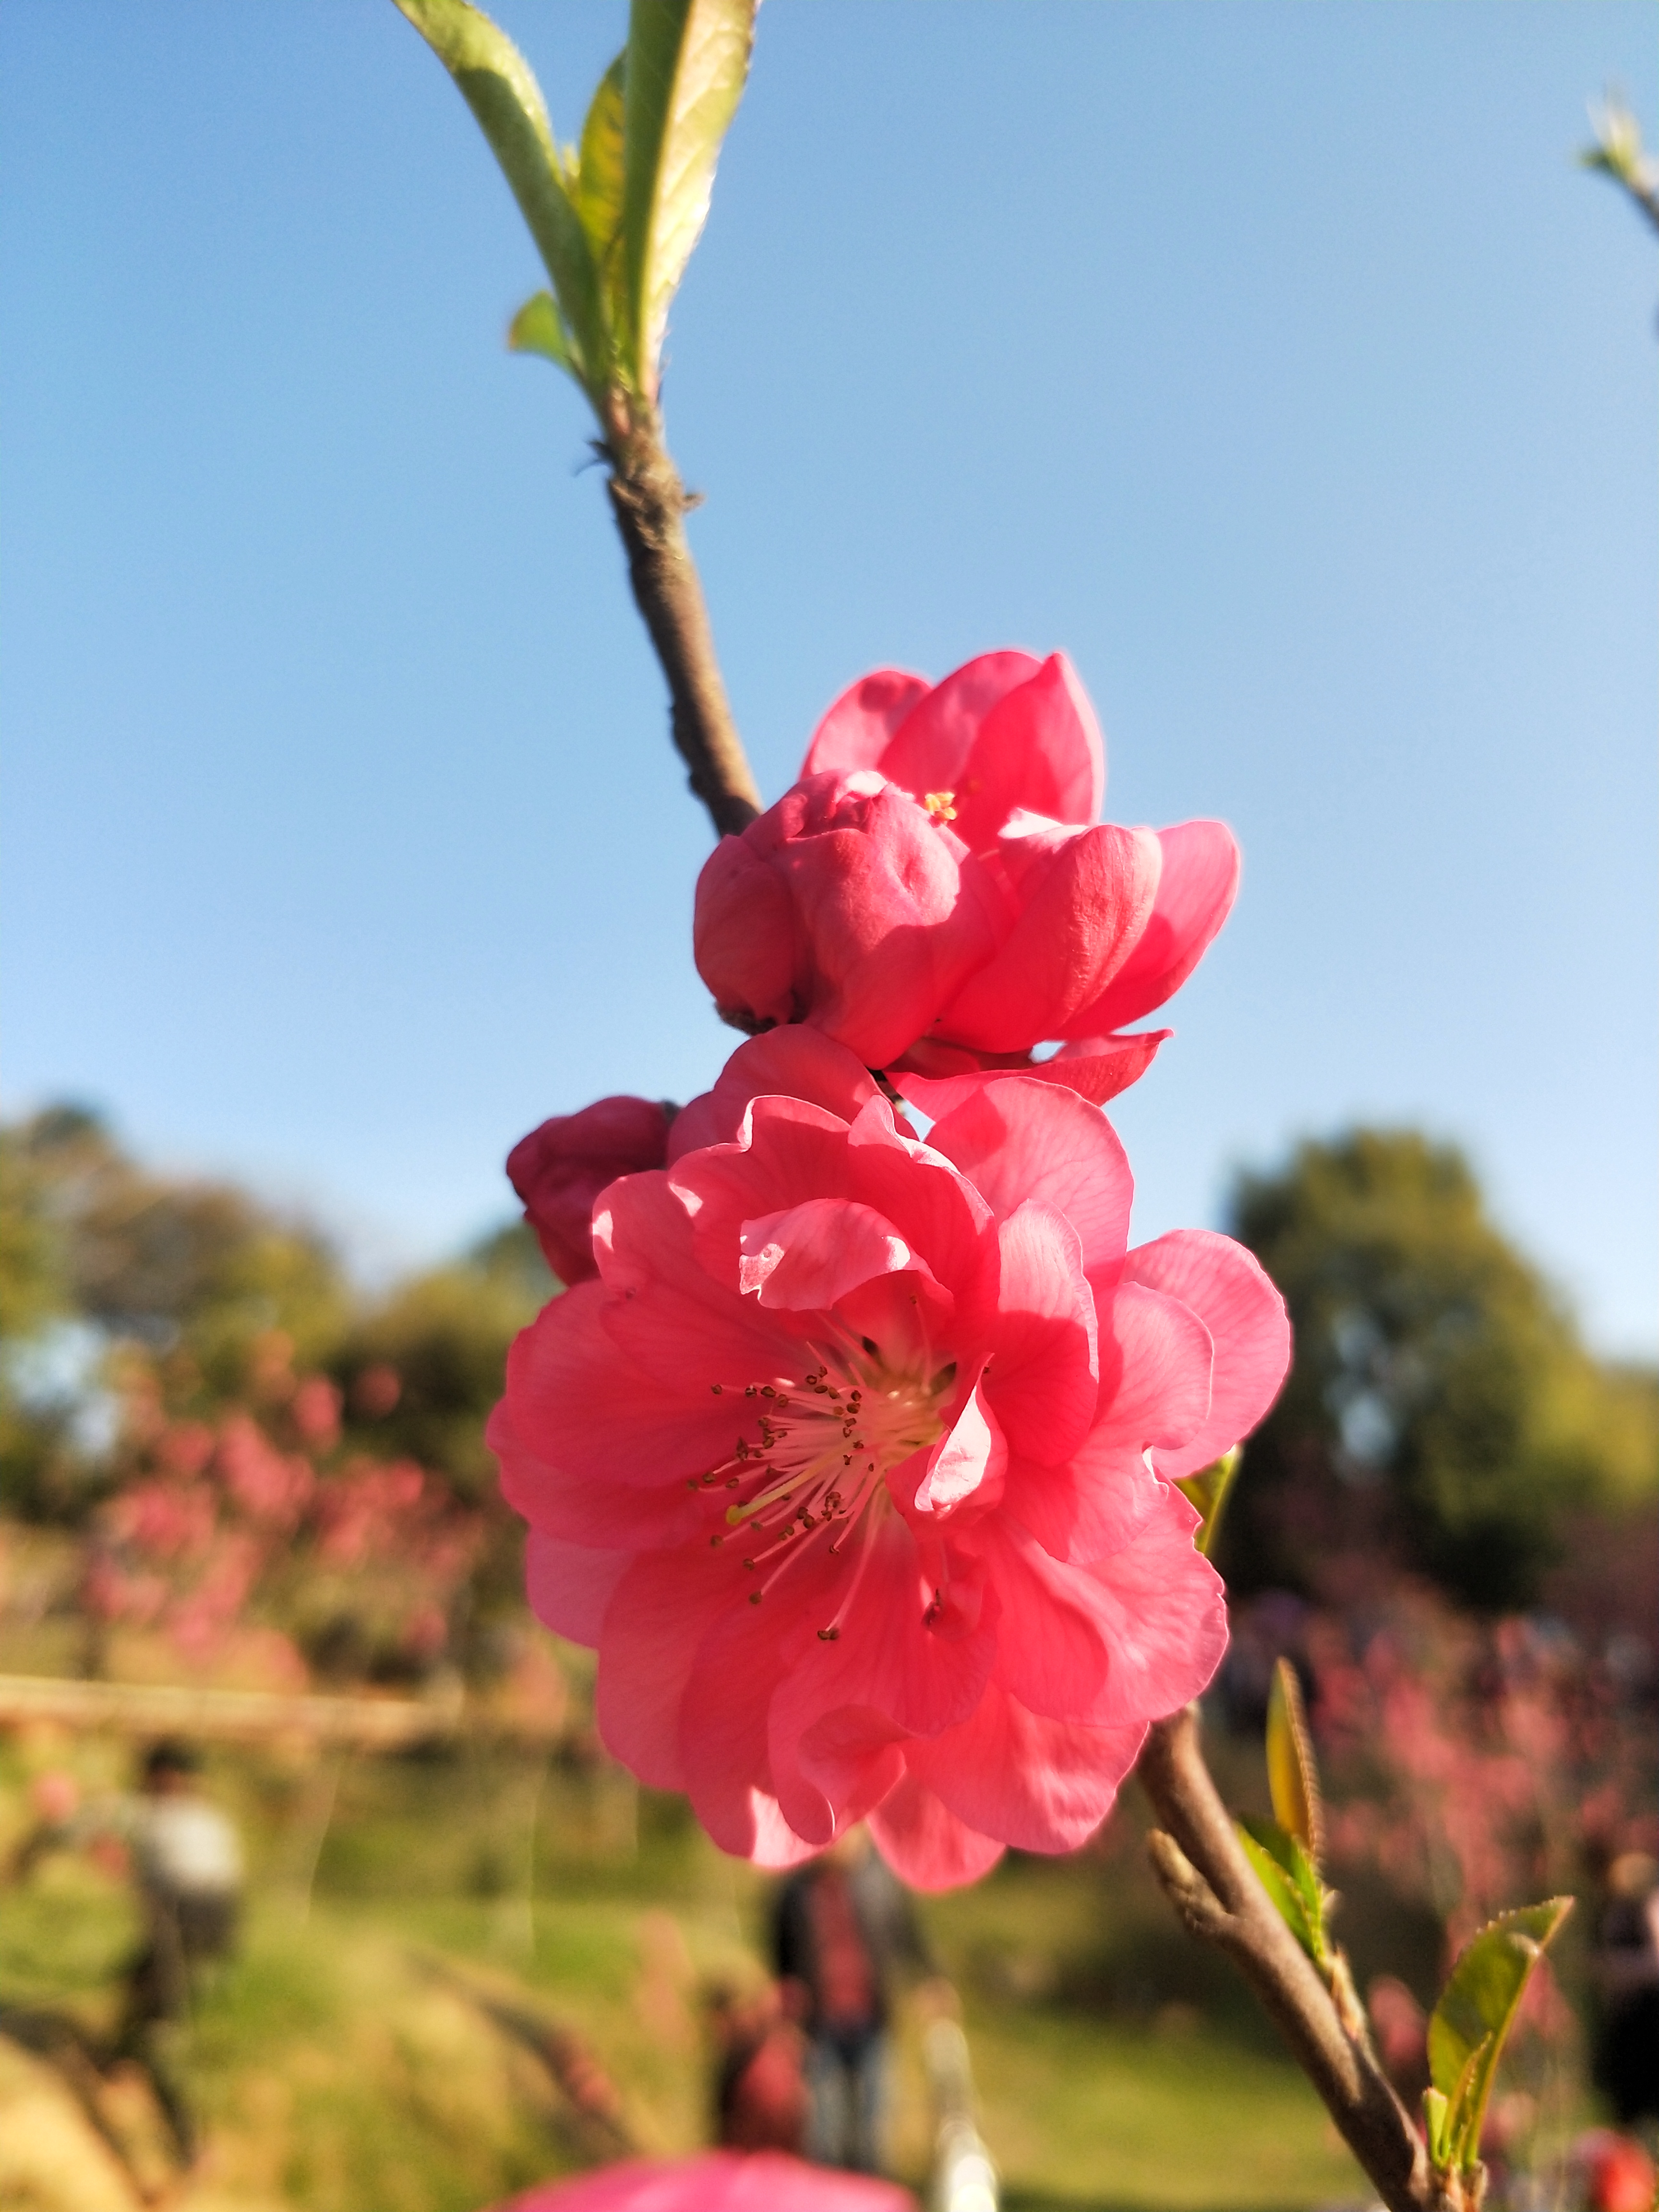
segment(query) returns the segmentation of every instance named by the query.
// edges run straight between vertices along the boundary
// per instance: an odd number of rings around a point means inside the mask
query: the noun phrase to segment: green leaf
[[[524,303],[509,325],[507,339],[508,349],[515,352],[538,354],[551,361],[580,380],[580,370],[554,297],[545,290],[538,292]]]
[[[1242,1458],[1242,1447],[1236,1446],[1211,1465],[1193,1476],[1176,1479],[1176,1486],[1201,1516],[1201,1524],[1194,1537],[1195,1547],[1202,1556],[1212,1557],[1224,1507]]]
[[[1428,2024],[1428,2054],[1432,2086],[1449,2099],[1448,2136],[1452,2154],[1466,2170],[1476,2161],[1485,2113],[1499,2060],[1533,1968],[1571,1908],[1571,1898],[1558,1898],[1498,1917],[1476,1935],[1460,1955]]]
[[[575,204],[595,260],[601,269],[621,230],[624,180],[624,52],[617,57],[599,84],[583,128],[575,187]]]
[[[1267,1711],[1266,1753],[1270,1794],[1276,1820],[1281,1827],[1300,1841],[1316,1869],[1322,1865],[1324,1846],[1323,1813],[1316,1766],[1297,1675],[1290,1662],[1281,1656],[1275,1664]]]
[[[1329,1952],[1324,1929],[1325,1895],[1316,1871],[1299,1840],[1273,1822],[1249,1819],[1237,1823],[1241,1842],[1271,1901],[1310,1958],[1322,1965]]]
[[[623,308],[619,335],[623,366],[635,390],[654,400],[668,307],[706,219],[718,150],[743,91],[751,49],[756,0],[632,0],[624,79]]]
[[[394,0],[401,11],[427,40],[454,79],[496,156],[553,283],[570,352],[569,364],[595,397],[608,381],[610,351],[600,310],[598,277],[583,223],[574,204],[536,78],[515,46],[487,15],[465,0]]]
[[[1443,2092],[1431,2087],[1423,2093],[1425,2130],[1431,2162],[1437,2169],[1444,2170],[1451,2164],[1451,2148],[1449,2130],[1449,2100]]]

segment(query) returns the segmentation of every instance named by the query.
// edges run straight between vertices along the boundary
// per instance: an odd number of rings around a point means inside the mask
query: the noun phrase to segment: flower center
[[[943,823],[957,819],[957,809],[954,803],[956,793],[952,791],[940,791],[926,793],[921,802],[927,813],[937,823]]]
[[[834,1641],[862,1575],[870,1539],[883,1509],[885,1472],[945,1433],[939,1408],[955,1377],[953,1364],[929,1373],[888,1369],[876,1344],[867,1338],[836,1344],[796,1385],[781,1377],[744,1384],[712,1383],[713,1394],[740,1395],[749,1406],[754,1434],[740,1434],[732,1456],[688,1483],[690,1488],[740,1493],[725,1502],[722,1523],[709,1538],[712,1547],[738,1547],[744,1576],[763,1576],[747,1595],[757,1605],[791,1562],[821,1540],[836,1558],[852,1547],[857,1551],[851,1577],[834,1619],[817,1632],[821,1640]]]

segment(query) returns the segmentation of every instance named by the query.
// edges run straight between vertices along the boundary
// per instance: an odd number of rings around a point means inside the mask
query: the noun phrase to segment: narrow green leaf
[[[1437,2168],[1443,2171],[1450,2165],[1449,2100],[1442,2091],[1430,2087],[1423,2094],[1425,2131],[1431,2163]]]
[[[608,371],[608,349],[600,312],[597,272],[536,79],[515,46],[487,15],[465,0],[394,0],[401,11],[427,40],[454,79],[495,155],[547,268],[580,373],[592,395],[602,390]]]
[[[1242,1447],[1235,1446],[1212,1465],[1192,1476],[1176,1479],[1176,1486],[1201,1516],[1201,1524],[1194,1537],[1195,1548],[1204,1556],[1212,1557],[1223,1510],[1242,1457]]]
[[[1476,1935],[1460,1955],[1428,2024],[1428,2055],[1432,2084],[1450,2100],[1449,2129],[1454,2147],[1467,2166],[1478,2154],[1480,2130],[1498,2063],[1534,1966],[1571,1908],[1571,1898],[1558,1898],[1498,1917]]]
[[[581,381],[580,366],[553,296],[544,290],[533,295],[518,311],[508,327],[507,341],[510,351],[540,354]]]
[[[1251,1820],[1236,1823],[1242,1844],[1272,1903],[1311,1959],[1322,1962],[1327,1954],[1322,1922],[1322,1896],[1316,1877],[1298,1842],[1272,1822]]]
[[[1270,1793],[1275,1816],[1282,1828],[1299,1839],[1316,1868],[1322,1867],[1324,1850],[1323,1811],[1316,1765],[1297,1678],[1291,1663],[1281,1656],[1274,1668],[1267,1719],[1266,1753]]]
[[[624,178],[624,52],[615,58],[597,88],[583,128],[575,187],[575,204],[596,263],[602,270],[608,253],[618,239],[622,222]]]
[[[756,0],[632,0],[624,82],[623,312],[619,338],[623,366],[637,392],[654,400],[668,307],[705,221],[718,151],[744,88],[752,41]]]

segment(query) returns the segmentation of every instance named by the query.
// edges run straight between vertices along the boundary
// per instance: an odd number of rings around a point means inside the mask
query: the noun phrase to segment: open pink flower
[[[590,1237],[593,1200],[618,1176],[663,1165],[671,1109],[663,1103],[625,1095],[604,1097],[575,1113],[551,1117],[520,1141],[509,1154],[506,1170],[551,1271],[566,1285],[592,1278],[596,1271]]]
[[[857,682],[826,714],[806,754],[800,782],[776,805],[709,857],[698,885],[694,933],[697,964],[725,1018],[751,1030],[799,1021],[818,1026],[872,1066],[905,1066],[934,1078],[975,1071],[1022,1072],[1042,1042],[1064,1045],[1064,1081],[1099,1103],[1143,1073],[1166,1032],[1120,1033],[1174,994],[1224,920],[1237,887],[1238,850],[1224,824],[1199,820],[1159,832],[1099,823],[1104,775],[1101,733],[1066,659],[1004,652],[979,656],[936,685],[897,671],[880,671]]]
[[[508,1498],[531,1522],[531,1599],[556,1631],[599,1649],[598,1722],[610,1749],[652,1787],[684,1790],[721,1846],[774,1867],[795,1863],[863,1817],[896,1871],[920,1887],[945,1887],[981,1874],[1009,1842],[1036,1851],[1072,1849],[1103,1820],[1152,1718],[1176,1709],[1208,1681],[1226,1638],[1219,1580],[1191,1544],[1194,1516],[1170,1480],[1204,1467],[1261,1419],[1284,1376],[1289,1339],[1281,1301],[1248,1253],[1220,1236],[1182,1231],[1127,1250],[1131,1176],[1109,1124],[1074,1092],[1027,1079],[979,1083],[918,1142],[851,1054],[798,1029],[744,1046],[700,1111],[710,1141],[602,1194],[593,1230],[600,1278],[556,1300],[516,1343],[491,1432]]]

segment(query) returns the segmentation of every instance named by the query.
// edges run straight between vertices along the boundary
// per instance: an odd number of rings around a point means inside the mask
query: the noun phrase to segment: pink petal
[[[1104,1692],[1111,1657],[1097,1589],[1085,1569],[1061,1564],[1005,1515],[972,1525],[971,1532],[1000,1604],[995,1679],[1030,1711],[1056,1718],[1100,1722],[1093,1708]]]
[[[1215,1344],[1209,1404],[1203,1425],[1179,1446],[1159,1450],[1153,1460],[1159,1474],[1172,1479],[1200,1471],[1251,1431],[1272,1406],[1287,1372],[1291,1353],[1290,1325],[1283,1299],[1251,1253],[1230,1238],[1209,1231],[1183,1231],[1171,1233],[1130,1253],[1125,1263],[1125,1280],[1143,1284],[1181,1302],[1200,1317]]]
[[[610,1187],[595,1206],[594,1245],[608,1298],[601,1311],[604,1328],[617,1346],[638,1362],[653,1396],[683,1391],[702,1412],[715,1383],[738,1386],[795,1371],[799,1354],[799,1330],[786,1315],[769,1313],[737,1291],[736,1254],[712,1276],[704,1263],[696,1229],[677,1182],[686,1164],[673,1171],[628,1177]],[[692,1162],[721,1156],[703,1152],[688,1157]]]
[[[1160,1506],[1165,1486],[1146,1463],[1148,1446],[1183,1441],[1207,1416],[1212,1349],[1208,1333],[1187,1306],[1127,1282],[1103,1293],[1099,1308],[1099,1414],[1086,1439],[1065,1463],[1045,1469],[1024,1460],[1014,1467],[1006,1495],[1009,1510],[1054,1559],[1076,1564],[1100,1560],[1127,1544]]]
[[[882,759],[896,730],[932,688],[927,678],[896,670],[878,670],[859,679],[838,697],[819,722],[799,772],[801,778],[833,769],[880,769]]]
[[[823,1310],[872,1277],[917,1268],[930,1273],[886,1219],[867,1206],[837,1199],[815,1199],[744,1221],[739,1231],[739,1289],[744,1293],[757,1293],[763,1306],[797,1310]]]
[[[1000,894],[984,865],[908,793],[866,770],[811,776],[710,858],[698,883],[693,943],[698,968],[725,1018],[751,1030],[805,1018],[875,1066],[897,1056],[993,949],[1004,921]]]
[[[696,886],[693,942],[695,962],[722,1016],[744,1027],[790,1023],[798,1018],[796,979],[803,957],[788,884],[747,837],[726,836],[706,860]]]
[[[1068,1459],[1087,1436],[1094,1422],[1099,1380],[1095,1302],[1085,1274],[1081,1242],[1073,1224],[1050,1205],[1029,1198],[1000,1224],[1001,1274],[994,1358],[982,1387],[1015,1451],[1050,1465]]]
[[[1023,908],[994,957],[975,965],[961,988],[942,1004],[933,1032],[945,1040],[996,1053],[1027,1049],[1046,1038],[1104,1031],[1115,1024],[1098,1018],[1105,988],[1122,968],[1147,927],[1158,884],[1159,848],[1152,832],[1101,825],[1074,835],[1022,886]]]
[[[1079,1037],[1115,1030],[1164,1003],[1186,980],[1224,921],[1237,893],[1240,866],[1239,850],[1231,831],[1220,822],[1200,820],[1157,832],[1164,859],[1156,902],[1135,948],[1093,1002],[1079,1009],[1060,1034]]]
[[[1197,1517],[1179,1492],[1171,1487],[1135,1539],[1106,1559],[1071,1571],[1094,1583],[1093,1609],[1111,1656],[1107,1681],[1082,1717],[1101,1727],[1135,1726],[1172,1712],[1200,1694],[1211,1680],[1227,1644],[1224,1589],[1212,1565],[1194,1549],[1191,1538]]]
[[[783,1650],[793,1618],[787,1607],[745,1602],[749,1584],[727,1548],[722,1557],[736,1572],[725,1604],[717,1613],[696,1651],[678,1706],[678,1753],[684,1787],[702,1824],[719,1847],[738,1856],[752,1856],[757,1844],[757,1798],[775,1798],[767,1747],[769,1707],[783,1668]]]
[[[971,1719],[935,1738],[910,1744],[906,1753],[909,1772],[972,1828],[1022,1850],[1054,1853],[1074,1850],[1095,1831],[1112,1809],[1119,1784],[1138,1757],[1146,1733],[1144,1726],[1109,1730],[1049,1719],[1030,1713],[993,1682]]]
[[[897,2185],[849,2173],[830,2172],[781,2153],[715,2151],[676,2160],[636,2159],[537,2188],[495,2212],[917,2212],[914,2198]]]
[[[1017,1077],[1055,1084],[1074,1092],[1093,1104],[1100,1106],[1139,1079],[1172,1030],[1162,1030],[1120,1036],[1091,1038],[1065,1044],[1050,1058],[1038,1062],[1027,1054],[994,1055],[928,1039],[920,1040],[887,1073],[902,1096],[931,1121],[939,1120],[990,1082]]]
[[[589,1649],[598,1646],[604,1615],[612,1593],[635,1554],[626,1550],[599,1550],[573,1545],[546,1535],[532,1528],[528,1534],[526,1555],[527,1597],[537,1617],[556,1633]]]
[[[1041,664],[1028,653],[1004,651],[979,655],[945,678],[916,704],[883,755],[882,773],[920,800],[933,792],[955,791],[964,777],[982,722],[1001,698],[1038,672]]]
[[[684,1107],[669,1125],[667,1161],[671,1166],[690,1150],[736,1140],[750,1102],[763,1095],[786,1095],[813,1103],[848,1123],[879,1088],[861,1061],[813,1026],[793,1023],[749,1040],[734,1050],[712,1089]]]
[[[1111,1279],[1126,1249],[1133,1182],[1124,1150],[1105,1117],[1064,1087],[1019,1077],[985,1083],[934,1125],[928,1141],[933,1150],[955,1163],[1000,1220],[1007,1218],[1024,1202],[1036,1200],[1063,1216],[1079,1238],[1085,1270],[1094,1282]]]
[[[813,1723],[793,1744],[775,1749],[774,1770],[781,1778],[780,1812],[818,1848],[865,1818],[901,1778],[904,1770],[903,1733],[884,1716],[865,1708],[841,1708]]]
[[[935,1893],[980,1880],[1003,1855],[1004,1844],[969,1827],[921,1783],[908,1774],[868,1819],[871,1835],[892,1871],[911,1888]]]
[[[670,1553],[647,1553],[635,1559],[617,1584],[616,1600],[607,1611],[601,1638],[595,1697],[595,1718],[606,1747],[649,1787],[678,1790],[686,1787],[681,1740],[683,1700],[702,1643],[712,1626],[742,1603],[728,1565],[699,1544]]]
[[[955,786],[956,832],[975,852],[992,847],[1012,811],[1021,808],[1072,824],[1092,824],[1097,820],[1104,787],[1104,756],[1099,727],[1090,702],[1065,654],[1050,655],[1028,680],[1006,692],[986,715]]]
[[[1103,1429],[1091,1434],[1068,1462],[1054,1467],[1012,1457],[1004,1492],[1007,1512],[1055,1559],[1083,1565],[1108,1556],[1129,1540],[1160,1506],[1165,1486],[1148,1465],[1145,1452],[1132,1447],[1121,1435]]]
[[[822,1846],[805,1841],[789,1826],[775,1799],[762,1790],[750,1791],[749,1822],[753,1839],[744,1856],[768,1872],[785,1872],[816,1856]]]
[[[928,1514],[946,1511],[988,1486],[993,1495],[1000,1492],[1008,1450],[1001,1428],[988,1408],[978,1387],[969,1398],[951,1431],[927,1462],[927,1472],[914,1498],[915,1510]]]
[[[508,1352],[506,1396],[491,1416],[487,1439],[501,1462],[502,1493],[517,1511],[546,1534],[598,1549],[678,1543],[696,1532],[707,1511],[684,1484],[732,1452],[742,1417],[707,1394],[690,1404],[664,1392],[614,1344],[603,1325],[604,1292],[598,1285],[582,1285],[550,1304]]]
[[[701,1261],[715,1285],[738,1280],[744,1223],[829,1196],[860,1204],[880,1214],[956,1297],[957,1331],[971,1338],[988,1326],[996,1295],[997,1256],[990,1212],[979,1195],[945,1158],[896,1131],[888,1102],[878,1094],[862,1109],[850,1130],[817,1108],[791,1099],[764,1097],[753,1101],[742,1142],[686,1155],[670,1173],[673,1186],[695,1218],[695,1245]]]
[[[1095,1104],[1101,1105],[1134,1083],[1150,1065],[1160,1045],[1174,1033],[1168,1029],[1121,1036],[1091,1037],[1065,1043],[1053,1058],[1037,1065],[1032,1072],[1038,1079],[1063,1084]]]
[[[1178,1299],[1125,1280],[1099,1300],[1101,1377],[1098,1428],[1137,1451],[1150,1446],[1182,1446],[1205,1420],[1209,1410],[1213,1352],[1210,1334],[1189,1307]]]
[[[507,1171],[553,1273],[566,1285],[590,1279],[596,1271],[591,1243],[591,1216],[598,1193],[622,1174],[662,1167],[665,1155],[668,1114],[663,1103],[629,1096],[611,1096],[573,1114],[551,1117],[515,1146],[507,1157]]]
[[[905,1733],[933,1734],[972,1711],[996,1656],[996,1602],[972,1562],[942,1589],[904,1519],[878,1508],[863,1529],[847,1537],[845,1553],[830,1561],[824,1547],[789,1571],[763,1603],[789,1615],[787,1672],[777,1682],[771,1717],[770,1747],[799,1739],[818,1718],[845,1708],[868,1708]],[[822,1640],[817,1630],[838,1626],[835,1640]],[[788,1803],[779,1777],[779,1799]],[[868,1547],[860,1565],[858,1547]]]

